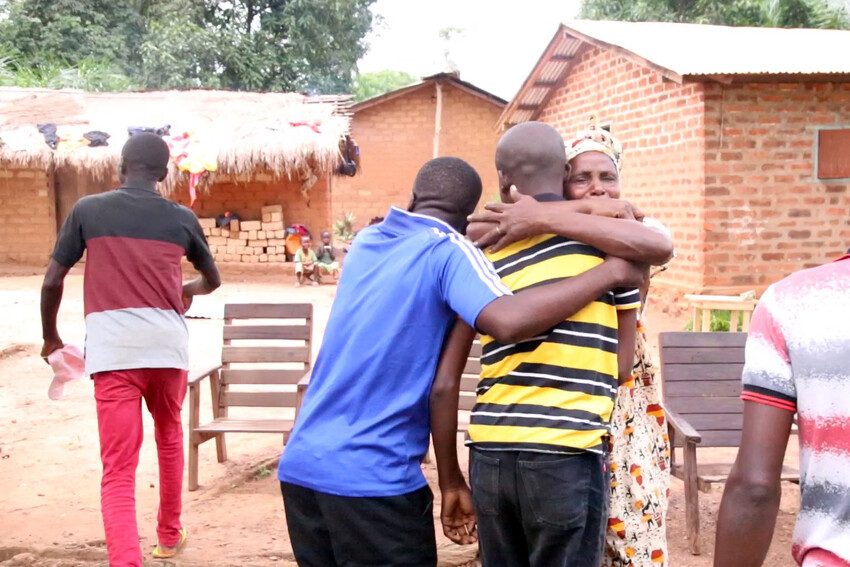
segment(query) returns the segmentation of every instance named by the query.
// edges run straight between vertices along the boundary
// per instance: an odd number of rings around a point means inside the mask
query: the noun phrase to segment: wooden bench
[[[222,364],[189,379],[189,474],[188,489],[193,492],[198,486],[198,451],[200,444],[215,438],[218,463],[228,460],[224,433],[283,433],[285,443],[291,430],[308,382],[311,365],[312,322],[313,310],[312,304],[226,304],[224,309],[223,345],[221,356]],[[200,425],[200,387],[204,379],[209,379],[213,420]],[[232,418],[227,412],[231,407],[256,408],[275,408],[273,416]],[[281,418],[282,408],[291,408],[294,414],[292,418]]]
[[[699,469],[697,462],[697,447],[740,447],[743,419],[743,403],[740,398],[746,333],[725,332],[694,333],[690,332],[669,332],[659,334],[662,385],[670,438],[672,474],[683,481],[685,486],[686,528],[691,554],[700,554],[699,531],[700,527],[698,491],[709,492],[712,483],[725,482],[731,467],[728,463]],[[799,473],[790,469],[784,469],[782,479],[799,483]],[[676,448],[683,448],[683,465],[676,464],[675,455]]]

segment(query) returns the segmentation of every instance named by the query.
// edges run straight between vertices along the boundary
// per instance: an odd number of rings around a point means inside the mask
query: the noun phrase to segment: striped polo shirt
[[[199,271],[214,263],[199,223],[192,211],[168,200],[151,190],[124,187],[110,192],[84,197],[74,207],[60,231],[52,258],[61,265],[71,267],[87,252],[84,281],[84,309],[86,325],[86,373],[91,374],[107,371],[142,368],[167,368],[188,369],[188,332],[183,316],[181,259],[185,255]]]
[[[801,502],[793,539],[792,552],[797,563],[806,567],[845,567],[850,564],[850,405],[850,256],[845,256],[842,260],[796,273],[769,287],[761,298],[753,316],[746,346],[742,399],[798,413],[801,474]]]
[[[549,452],[602,451],[602,437],[607,433],[618,383],[617,343],[618,339],[617,310],[637,308],[640,304],[639,291],[635,289],[608,291],[572,316],[540,336],[514,344],[502,344],[487,336],[482,337],[481,377],[468,431],[470,445],[480,449]],[[520,241],[495,254],[488,254],[503,283],[515,293],[578,275],[602,263],[605,255],[591,246],[562,237],[549,234]]]

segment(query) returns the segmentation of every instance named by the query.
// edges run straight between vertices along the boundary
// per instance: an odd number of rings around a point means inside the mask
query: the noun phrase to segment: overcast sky
[[[576,17],[581,0],[430,0],[422,3],[405,0],[378,0],[372,7],[384,20],[376,25],[368,38],[370,49],[358,64],[361,73],[387,69],[405,71],[420,77],[446,70],[444,51],[447,44],[438,36],[441,29],[451,27],[463,30],[450,43],[451,58],[461,73],[461,78],[506,99],[512,98],[562,21]]]

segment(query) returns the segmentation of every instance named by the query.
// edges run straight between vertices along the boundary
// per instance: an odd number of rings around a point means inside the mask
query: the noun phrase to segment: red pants
[[[93,376],[94,381],[103,470],[101,486],[101,504],[110,567],[142,567],[142,559],[135,510],[135,476],[143,435],[141,404],[142,397],[154,419],[159,468],[160,492],[157,533],[160,545],[172,547],[178,543],[180,530],[181,498],[184,465],[181,408],[187,389],[187,371],[174,369],[134,369],[98,373]]]

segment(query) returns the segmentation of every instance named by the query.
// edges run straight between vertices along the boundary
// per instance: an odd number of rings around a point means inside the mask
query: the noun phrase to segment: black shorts
[[[384,497],[345,497],[323,493],[289,483],[281,482],[287,524],[296,561],[300,567],[387,567],[394,566],[417,567],[434,567],[437,563],[436,543],[433,515],[433,494],[428,486],[403,495]]]

